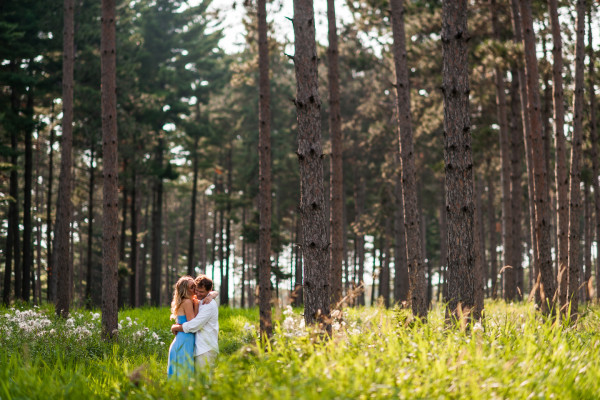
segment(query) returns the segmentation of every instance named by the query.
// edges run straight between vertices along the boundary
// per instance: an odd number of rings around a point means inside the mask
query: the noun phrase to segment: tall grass
[[[195,398],[244,399],[397,398],[574,399],[597,398],[600,391],[600,308],[587,308],[577,324],[569,326],[546,321],[527,304],[508,305],[499,302],[486,304],[486,317],[483,326],[473,326],[466,330],[444,325],[442,308],[434,308],[427,323],[412,322],[403,311],[378,308],[349,309],[335,322],[333,339],[325,340],[316,332],[305,332],[298,311],[287,310],[276,325],[273,341],[261,344],[256,335],[258,311],[220,308],[220,355],[214,371],[201,371],[186,382],[169,381],[166,377],[167,350],[172,339],[167,309],[146,308],[120,311],[122,327],[117,344],[102,342],[99,337],[99,319],[89,312],[73,313],[73,326],[54,318],[50,307],[37,313],[49,316],[50,325],[44,326],[45,335],[7,333],[9,329],[18,330],[12,317],[14,310],[0,309],[0,399],[27,398]],[[72,333],[77,326],[88,326],[91,335],[80,338]]]

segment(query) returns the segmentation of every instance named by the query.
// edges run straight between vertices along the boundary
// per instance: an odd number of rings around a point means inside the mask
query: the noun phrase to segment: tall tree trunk
[[[393,220],[386,217],[392,212],[391,205],[392,193],[385,193],[385,198],[382,205],[384,210],[383,221],[383,225],[382,244],[380,286],[380,294],[383,298],[384,304],[387,309],[390,305],[390,267],[389,267],[391,255],[391,248],[390,243],[393,231]],[[391,192],[391,188],[386,189]]]
[[[523,37],[526,69],[525,77],[527,84],[527,107],[530,119],[530,133],[533,156],[534,189],[533,191],[535,203],[535,227],[541,287],[543,291],[542,301],[542,310],[547,311],[553,309],[554,294],[556,285],[553,274],[551,248],[551,223],[547,185],[545,154],[543,146],[540,108],[539,79],[538,68],[535,50],[535,38],[531,8],[531,0],[525,0],[520,3],[521,9],[521,21],[524,33]]]
[[[31,211],[32,205],[33,154],[33,131],[34,127],[33,114],[33,102],[34,100],[33,89],[30,88],[27,98],[27,103],[25,111],[26,115],[25,142],[25,171],[23,225],[23,264],[22,269],[23,275],[21,297],[25,302],[29,302],[31,289],[31,277],[33,269],[32,227]]]
[[[245,308],[245,301],[246,295],[245,297],[246,278],[247,280],[246,273],[246,264],[248,259],[247,256],[247,241],[246,237],[242,237],[242,265],[241,290],[241,294],[240,307]],[[247,207],[243,206],[242,211],[242,229],[244,229],[246,222],[246,208]]]
[[[600,168],[598,156],[598,138],[597,125],[596,102],[596,97],[594,75],[595,77],[594,66],[595,60],[593,47],[592,22],[592,14],[593,6],[590,2],[590,7],[588,10],[588,33],[589,67],[589,82],[590,108],[590,140],[591,144],[590,155],[592,162],[592,185],[594,194],[595,222],[595,232],[597,244],[596,249],[596,297],[600,300],[600,245],[598,245],[600,242],[600,186],[598,183],[598,178],[600,175]]]
[[[141,262],[138,279],[138,303],[141,305],[147,305],[146,287],[147,279],[147,260],[148,250],[150,247],[150,241],[151,235],[148,234],[150,223],[150,196],[147,189],[146,192],[146,201],[144,215],[144,222],[142,232],[144,232],[143,250],[142,251],[140,263]]]
[[[130,280],[129,285],[130,304],[134,307],[139,307],[139,240],[138,236],[139,228],[140,206],[139,185],[139,176],[133,167],[132,172],[132,182],[131,215],[131,247],[129,269],[130,267]]]
[[[193,142],[192,157],[193,175],[192,188],[191,209],[190,224],[188,248],[188,258],[187,273],[190,277],[194,275],[194,268],[195,264],[194,259],[195,256],[194,251],[195,238],[196,216],[197,189],[198,171],[198,153],[199,136],[196,135]],[[196,110],[199,115],[199,106],[197,102]],[[197,118],[199,118],[198,114]]]
[[[85,292],[86,306],[91,308],[92,304],[92,279],[93,257],[93,231],[94,209],[95,174],[94,158],[95,156],[95,140],[92,139],[90,150],[90,175],[88,195],[88,223],[87,246],[87,254],[86,285]]]
[[[589,193],[590,186],[588,182],[584,182],[584,196],[583,200],[584,206],[584,233],[585,231],[584,241],[585,245],[584,250],[584,261],[583,265],[585,268],[581,278],[583,278],[581,294],[582,294],[582,302],[588,302],[591,298],[591,288],[589,285],[591,278],[592,253],[591,255],[593,233],[592,232],[592,222]]]
[[[318,91],[318,77],[313,0],[294,0],[294,21],[295,55],[294,60],[297,85],[297,95],[295,100],[298,122],[298,157],[300,169],[301,191],[300,213],[302,218],[302,246],[305,265],[304,295],[305,311],[304,316],[307,324],[318,322],[323,323],[327,331],[330,331],[329,314],[330,291],[329,242],[327,227],[323,178],[323,157],[321,141],[321,123],[320,119],[321,103]]]
[[[296,218],[296,244],[295,242],[296,249],[295,272],[295,281],[294,290],[296,293],[295,304],[296,308],[302,306],[303,302],[303,259],[301,243],[302,243],[302,227],[300,218]]]
[[[270,258],[271,248],[271,214],[272,210],[271,183],[271,153],[270,130],[271,123],[270,100],[269,59],[266,14],[266,0],[258,0],[259,65],[259,200],[259,219],[258,268],[260,331],[262,336],[270,337],[272,333],[271,300],[271,262]]]
[[[584,68],[585,51],[584,47],[585,25],[585,0],[578,0],[576,4],[577,14],[576,48],[575,57],[575,82],[573,128],[573,133],[571,151],[570,174],[569,203],[569,239],[568,270],[569,274],[567,295],[570,302],[570,311],[572,316],[576,315],[578,310],[579,270],[580,233],[581,199],[580,187],[581,177],[581,158],[583,134]]]
[[[41,276],[42,254],[42,234],[41,219],[40,215],[35,216],[36,234],[36,263],[37,271],[33,289],[34,289],[34,305],[38,305],[42,303],[41,292]],[[41,135],[38,134],[36,143],[36,147],[34,163],[36,172],[35,175],[37,177],[41,176],[40,170],[41,166]],[[35,182],[35,204],[36,214],[40,213],[42,209],[42,205],[41,186],[38,179],[36,177]]]
[[[103,148],[103,249],[102,286],[102,336],[106,339],[116,339],[116,332],[118,324],[117,292],[118,280],[118,243],[119,238],[118,227],[118,149],[116,99],[116,41],[115,0],[102,0],[102,27],[101,60],[102,72],[101,77]]]
[[[487,178],[488,194],[488,214],[489,236],[490,267],[491,283],[491,297],[496,300],[498,289],[498,277],[497,254],[496,248],[497,248],[496,220],[495,207],[494,203],[495,201],[495,184],[492,172],[489,166],[489,159],[488,162],[488,174]]]
[[[216,199],[213,203],[213,219],[212,226],[213,228],[211,246],[211,266],[212,270],[211,274],[211,278],[214,282],[215,278],[215,269],[217,246],[217,210]],[[217,175],[215,171],[214,180],[215,193],[218,193],[218,188],[219,188]]]
[[[522,254],[521,229],[523,192],[521,180],[522,174],[521,160],[523,152],[523,126],[521,120],[521,107],[519,95],[519,76],[517,70],[513,69],[511,72],[512,79],[510,91],[510,109],[511,107],[510,130],[511,180],[511,198],[512,216],[513,220],[511,224],[512,230],[511,234],[512,238],[513,252],[517,281],[517,288],[522,299],[524,291],[523,280]]]
[[[512,252],[514,248],[512,241],[512,224],[513,220],[512,213],[511,185],[510,174],[511,170],[510,159],[510,146],[509,129],[506,108],[506,101],[504,75],[504,71],[496,64],[495,71],[496,99],[498,124],[500,128],[499,135],[501,159],[501,188],[502,198],[501,203],[502,207],[502,231],[503,263],[512,267],[504,270],[504,299],[508,301],[515,300],[517,295],[516,286],[516,274],[514,262],[514,258]],[[498,5],[496,0],[491,0],[492,24],[494,38],[497,42],[501,40],[498,16]]]
[[[441,282],[441,287],[438,296],[438,300],[442,299],[443,301],[447,301],[447,258],[448,254],[447,249],[447,214],[445,204],[445,181],[443,178],[440,182],[441,197],[439,205],[440,235],[440,260]]]
[[[334,0],[327,0],[328,32],[329,45],[328,50],[328,67],[329,101],[330,106],[329,115],[329,122],[331,134],[331,145],[332,149],[330,167],[330,234],[331,288],[331,300],[333,305],[342,299],[342,270],[343,246],[343,144],[341,125],[340,104],[339,69],[339,57]]]
[[[52,213],[52,194],[54,169],[53,158],[54,152],[53,148],[55,139],[54,118],[54,100],[53,98],[51,116],[51,124],[49,146],[48,177],[48,187],[46,203],[46,233],[47,255],[47,300],[54,303],[56,294],[56,272],[54,268],[54,258],[52,253],[53,247],[53,238]]]
[[[395,270],[394,279],[394,299],[396,303],[407,302],[409,293],[409,277],[407,261],[406,235],[404,219],[404,213],[403,190],[400,170],[395,174],[394,195],[395,204],[394,209],[394,242],[395,246],[394,251],[394,266]],[[397,155],[398,159],[398,167],[400,166],[399,159],[399,155]]]
[[[232,210],[231,199],[233,189],[232,184],[233,158],[233,147],[229,147],[227,157],[227,175],[226,218],[226,226],[225,233],[226,237],[225,248],[225,262],[224,285],[227,290],[221,294],[221,305],[229,305],[230,298],[228,289],[229,289],[230,266],[231,242],[231,214]],[[233,270],[230,275],[233,276]]]
[[[475,319],[479,319],[481,310],[476,309],[475,278],[474,215],[473,192],[473,166],[471,150],[471,140],[469,110],[468,53],[467,41],[469,36],[467,29],[467,0],[461,0],[454,2],[443,0],[442,27],[443,77],[444,113],[444,133],[445,139],[444,152],[446,179],[446,206],[448,214],[448,276],[449,294],[447,314],[451,314],[458,318],[458,307],[470,311]]]
[[[57,205],[56,222],[55,228],[54,263],[57,269],[56,314],[65,317],[68,317],[71,300],[70,296],[71,292],[69,285],[73,271],[73,266],[69,250],[69,234],[73,211],[71,199],[72,193],[72,169],[73,91],[74,47],[74,0],[64,0],[63,62],[63,112],[61,150],[61,164]]]
[[[476,229],[474,241],[476,249],[476,253],[475,290],[475,295],[476,309],[483,310],[485,293],[485,284],[486,280],[485,273],[485,243],[484,234],[483,211],[481,196],[483,192],[483,179],[477,179],[475,183],[476,190],[474,199],[475,205],[475,229]]]
[[[404,19],[404,9],[403,0],[391,0],[393,37],[394,37],[394,58],[396,77],[396,86],[397,98],[396,107],[398,122],[399,150],[400,154],[404,207],[404,218],[406,237],[407,258],[409,275],[409,291],[413,314],[420,317],[425,318],[428,312],[424,261],[421,251],[422,250],[420,219],[417,201],[417,189],[415,175],[415,164],[413,151],[412,122],[410,108],[410,88],[405,40]]]
[[[356,233],[357,241],[358,276],[355,284],[362,285],[363,289],[360,292],[358,299],[358,306],[365,306],[365,294],[366,286],[364,282],[365,249],[365,238],[363,224],[361,220],[363,213],[364,215],[365,201],[365,197],[366,187],[364,177],[360,176],[356,185],[355,192],[355,207],[357,231]]]
[[[158,307],[160,303],[161,283],[162,244],[162,229],[163,197],[163,178],[160,172],[155,178],[152,217],[152,245],[151,268],[151,302],[152,306]],[[156,158],[155,162],[159,171],[163,169],[163,160],[164,138],[160,137],[156,149]]]
[[[569,221],[569,207],[568,203],[569,183],[566,162],[566,146],[564,132],[564,117],[563,68],[562,41],[558,16],[558,0],[548,0],[553,42],[553,77],[554,123],[555,145],[556,149],[555,174],[558,206],[557,227],[558,248],[557,253],[559,268],[558,295],[560,307],[564,306],[567,301],[567,275],[566,270],[568,263],[568,237],[567,233]]]
[[[200,216],[200,243],[199,254],[200,272],[204,274],[206,273],[207,259],[207,201],[206,197],[203,192],[201,197],[202,203],[201,202],[202,210]]]

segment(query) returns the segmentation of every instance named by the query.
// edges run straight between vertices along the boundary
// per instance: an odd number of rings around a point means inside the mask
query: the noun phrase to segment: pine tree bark
[[[489,167],[490,160],[488,160],[487,188],[488,190],[488,204],[487,206],[488,210],[489,240],[490,264],[491,286],[491,295],[493,299],[496,299],[498,294],[498,276],[497,253],[496,215],[495,210],[495,190],[496,190],[492,172]]]
[[[481,310],[476,309],[475,276],[474,217],[473,190],[473,164],[472,159],[469,108],[468,56],[467,5],[466,0],[453,1],[443,0],[442,15],[443,88],[444,102],[444,154],[446,178],[446,207],[448,214],[448,282],[449,294],[447,314],[458,318],[460,313],[459,307],[472,314],[478,320]]]
[[[415,175],[415,164],[413,151],[412,122],[410,107],[410,84],[409,80],[405,39],[404,18],[404,9],[403,0],[391,0],[392,22],[394,45],[394,60],[396,76],[396,86],[397,98],[396,107],[398,122],[399,150],[401,163],[401,176],[403,188],[404,212],[408,269],[409,273],[409,296],[414,316],[425,318],[428,312],[427,301],[427,285],[425,275],[425,267],[422,252],[420,217],[417,202],[417,189]]]
[[[407,261],[406,236],[404,217],[404,212],[403,191],[401,179],[401,174],[398,170],[395,177],[396,182],[394,186],[395,194],[394,198],[395,202],[394,211],[394,234],[395,242],[394,255],[394,301],[400,304],[408,301],[409,289],[409,277]],[[399,166],[399,155],[397,155],[398,159],[398,168]]]
[[[512,236],[512,225],[513,221],[512,212],[511,183],[510,176],[511,171],[510,158],[510,139],[508,121],[506,109],[506,102],[504,74],[499,65],[495,65],[495,72],[496,100],[498,124],[500,128],[499,135],[501,159],[501,183],[502,233],[503,259],[505,265],[511,266],[504,271],[504,298],[507,302],[515,300],[517,295],[516,274],[514,262]],[[498,5],[496,0],[491,0],[492,26],[493,34],[495,41],[501,41],[498,16]]]
[[[343,143],[341,124],[340,104],[339,69],[339,57],[334,0],[327,0],[328,32],[329,43],[328,54],[329,113],[329,121],[331,133],[331,145],[332,149],[330,166],[331,170],[330,175],[330,242],[331,280],[332,284],[331,291],[331,303],[335,304],[342,299],[342,271],[343,249]]]
[[[53,158],[54,152],[53,148],[55,140],[54,119],[54,102],[53,100],[51,115],[51,124],[49,144],[48,179],[48,186],[46,204],[46,232],[47,254],[47,300],[54,303],[56,294],[56,272],[54,268],[53,245],[53,237],[52,214],[52,195],[54,171],[54,167]]]
[[[579,297],[578,293],[579,287],[579,279],[580,261],[579,257],[580,247],[580,235],[581,199],[580,187],[581,177],[581,158],[583,134],[584,68],[585,51],[584,46],[585,24],[585,0],[578,0],[576,4],[577,14],[576,33],[575,68],[575,80],[573,130],[571,149],[569,203],[569,236],[568,269],[568,290],[567,295],[570,302],[570,312],[571,316],[577,315]]]
[[[305,320],[307,324],[322,323],[328,332],[330,331],[329,314],[330,293],[329,244],[327,229],[323,175],[323,157],[321,141],[321,123],[320,118],[321,102],[318,91],[318,77],[313,4],[312,0],[294,0],[294,23],[295,54],[294,58],[297,86],[297,95],[295,101],[298,119],[298,157],[300,169],[301,191],[300,213],[302,220],[302,246],[305,268],[304,290]]]
[[[584,213],[584,233],[585,231],[584,240],[584,261],[583,266],[585,267],[582,276],[583,279],[581,292],[582,296],[582,302],[588,302],[591,298],[590,288],[589,284],[591,277],[591,263],[592,256],[591,252],[592,246],[592,221],[589,194],[590,190],[590,186],[588,182],[584,182],[584,195],[583,199]]]
[[[258,257],[259,286],[260,290],[259,296],[260,331],[262,336],[270,337],[272,333],[271,300],[271,262],[270,258],[271,250],[271,218],[272,208],[271,185],[271,153],[270,130],[271,123],[270,100],[269,59],[266,14],[266,0],[258,0],[259,67],[259,214],[259,234]]]
[[[510,127],[511,182],[511,198],[512,216],[513,220],[511,225],[512,229],[511,233],[513,246],[514,266],[517,276],[517,288],[520,293],[520,298],[523,298],[524,288],[524,280],[522,262],[522,255],[523,251],[521,242],[522,234],[521,224],[522,218],[522,214],[521,210],[523,198],[521,157],[523,157],[523,125],[521,119],[521,107],[519,94],[520,86],[518,71],[514,68],[511,72],[512,79],[510,91],[510,106],[511,110]]]
[[[569,206],[568,202],[569,190],[569,179],[567,175],[566,156],[566,147],[564,131],[564,117],[563,66],[562,41],[558,16],[558,0],[548,0],[548,4],[552,31],[553,45],[553,75],[554,127],[556,154],[555,152],[555,174],[558,206],[557,225],[557,232],[558,244],[557,255],[559,267],[558,298],[561,309],[567,303],[567,275],[566,270],[568,263],[568,240]]]
[[[134,307],[139,307],[139,255],[139,241],[138,236],[139,228],[140,206],[139,183],[139,177],[134,168],[133,171],[132,181],[131,216],[131,248],[129,264],[130,272],[129,293],[130,299],[130,304]]]
[[[590,155],[592,162],[592,186],[594,194],[595,224],[595,229],[596,241],[600,243],[600,186],[598,183],[598,178],[600,175],[600,163],[598,157],[598,136],[597,125],[596,102],[595,82],[594,77],[595,76],[594,67],[595,60],[593,47],[592,22],[592,12],[593,8],[591,2],[588,11],[588,38],[589,62],[588,66],[589,72],[589,94],[590,98],[589,102],[590,106]],[[600,246],[596,245],[596,297],[600,300]]]
[[[188,254],[187,259],[188,263],[187,268],[187,275],[194,276],[194,265],[195,267],[194,258],[195,254],[194,253],[196,218],[197,187],[198,171],[198,153],[199,136],[197,135],[193,139],[192,157],[193,177],[192,186],[191,209],[190,224],[188,248]],[[197,113],[199,113],[199,106],[196,107]]]
[[[531,8],[531,0],[525,0],[520,2],[521,10],[521,20],[523,31],[523,39],[525,51],[525,75],[527,86],[527,107],[530,119],[530,131],[534,180],[533,191],[535,203],[535,227],[541,287],[543,292],[541,298],[542,310],[547,312],[553,309],[554,296],[556,284],[553,274],[553,267],[551,252],[551,221],[549,213],[549,202],[547,188],[547,175],[545,160],[545,154],[543,146],[540,109],[539,78],[538,68],[535,50],[535,38]]]
[[[155,176],[153,195],[152,224],[152,243],[150,287],[151,301],[152,306],[157,307],[160,305],[161,283],[162,247],[163,193],[163,181],[162,172],[159,172],[159,176]],[[159,137],[156,148],[155,161],[158,170],[161,171],[163,167],[164,138]]]
[[[34,98],[33,89],[30,88],[27,98],[27,103],[25,111],[26,117],[25,140],[25,165],[24,188],[23,233],[23,262],[22,269],[23,275],[21,297],[25,302],[29,302],[31,289],[31,279],[33,268],[32,226],[32,219],[31,215],[32,201],[33,157],[33,131],[34,127],[33,114],[33,104]]]
[[[116,11],[115,0],[102,0],[101,83],[103,150],[103,239],[102,252],[103,256],[102,279],[102,335],[104,339],[116,338],[118,322],[118,310],[117,306],[118,296],[118,243],[119,238],[118,225],[118,149],[117,126],[116,93]]]
[[[70,234],[70,227],[73,211],[71,199],[72,193],[72,169],[73,93],[74,43],[74,0],[64,0],[63,62],[63,112],[61,150],[61,166],[59,178],[59,186],[54,241],[54,264],[57,268],[56,314],[65,318],[68,316],[71,302],[71,289],[69,285],[73,271],[73,267],[69,244]]]
[[[86,306],[91,308],[92,304],[92,279],[93,257],[93,231],[94,209],[95,176],[95,164],[94,166],[95,158],[95,140],[92,138],[90,149],[90,175],[88,195],[88,222],[87,245],[87,254],[86,285],[85,292]]]

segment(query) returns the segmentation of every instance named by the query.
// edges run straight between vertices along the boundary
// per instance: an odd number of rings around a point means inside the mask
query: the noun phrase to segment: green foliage
[[[260,344],[255,331],[258,321],[258,310],[220,309],[220,355],[214,372],[203,371],[185,383],[170,381],[166,379],[166,357],[170,339],[168,310],[151,308],[120,311],[121,327],[118,344],[103,343],[94,333],[83,341],[68,335],[67,322],[56,319],[50,309],[42,310],[52,320],[48,327],[61,332],[61,340],[49,340],[40,335],[6,338],[8,316],[15,310],[1,309],[0,398],[241,398],[249,399],[330,398],[548,398],[575,399],[596,398],[600,385],[600,309],[596,306],[586,309],[578,323],[562,325],[545,319],[528,304],[487,303],[485,323],[465,327],[445,325],[442,308],[433,309],[428,322],[412,321],[406,310],[387,310],[380,308],[348,309],[335,321],[333,339],[324,341],[317,332],[306,333],[299,310],[287,309],[276,323],[274,338],[269,342]],[[75,326],[100,324],[92,312],[74,315]],[[134,337],[141,327],[155,332],[165,343]]]

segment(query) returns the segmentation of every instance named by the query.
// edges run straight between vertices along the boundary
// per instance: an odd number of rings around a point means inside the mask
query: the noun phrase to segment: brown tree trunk
[[[440,259],[441,281],[441,285],[440,292],[438,296],[438,300],[446,301],[447,297],[447,258],[448,254],[447,249],[447,214],[445,204],[445,178],[440,181],[441,185],[441,197],[439,205],[440,235]]]
[[[71,290],[69,285],[73,271],[72,257],[70,257],[69,238],[70,225],[73,213],[71,200],[72,192],[72,169],[73,93],[74,43],[74,0],[64,0],[63,66],[63,112],[61,150],[61,163],[55,228],[54,263],[57,267],[56,313],[60,316],[67,317],[71,303]]]
[[[426,287],[425,268],[422,251],[420,219],[417,201],[417,189],[415,177],[415,164],[413,151],[412,122],[410,108],[410,88],[405,40],[404,19],[404,9],[403,0],[391,0],[393,37],[394,41],[394,59],[396,75],[396,84],[397,100],[396,107],[398,122],[399,149],[401,162],[401,172],[403,189],[404,211],[404,218],[406,237],[407,258],[409,275],[409,291],[413,315],[425,318],[428,312]]]
[[[523,192],[521,180],[522,174],[521,159],[523,156],[523,126],[521,120],[521,107],[519,95],[519,76],[517,70],[513,69],[511,72],[512,78],[510,93],[511,98],[510,103],[511,110],[510,127],[511,181],[511,199],[512,215],[513,221],[511,225],[512,229],[511,237],[512,235],[513,252],[517,281],[517,288],[520,293],[519,297],[522,298],[524,294],[522,258],[523,249],[521,241],[521,226],[522,214],[521,210],[523,199]]]
[[[201,198],[202,200],[202,211],[200,215],[200,240],[199,257],[200,269],[201,273],[206,274],[207,258],[207,200],[205,194],[202,194]]]
[[[584,68],[585,51],[584,47],[585,25],[585,0],[578,0],[576,5],[577,13],[576,49],[575,58],[575,82],[573,128],[573,133],[571,151],[570,174],[569,203],[569,220],[568,289],[567,295],[570,302],[570,312],[572,317],[577,314],[578,306],[579,275],[580,263],[579,255],[580,247],[580,239],[581,195],[580,191],[581,173],[581,158],[583,134]]]
[[[496,299],[498,292],[498,277],[497,254],[496,248],[497,248],[496,220],[495,207],[494,203],[495,201],[495,184],[492,172],[489,167],[489,159],[488,162],[488,174],[487,178],[488,196],[488,203],[487,207],[488,209],[489,241],[490,263],[491,287],[491,298]]]
[[[86,305],[87,307],[91,308],[92,304],[92,286],[93,250],[92,246],[93,242],[93,231],[94,209],[95,176],[95,168],[94,164],[95,160],[95,140],[92,138],[90,149],[90,175],[88,195],[88,222],[87,245],[87,260],[85,297]]]
[[[390,267],[389,267],[391,255],[391,248],[390,243],[393,231],[393,219],[386,217],[393,212],[391,209],[391,203],[392,195],[386,191],[384,195],[386,197],[382,202],[384,213],[383,217],[382,252],[382,257],[380,281],[380,294],[383,298],[385,307],[389,309],[390,303]],[[390,192],[391,192],[391,188],[387,188]]]
[[[147,279],[147,257],[150,246],[151,235],[148,234],[150,223],[150,198],[151,196],[146,189],[145,193],[146,201],[144,215],[144,223],[142,231],[144,234],[144,244],[141,256],[139,273],[138,278],[138,301],[140,305],[146,305],[147,303],[146,289]]]
[[[342,146],[343,140],[341,126],[339,77],[339,59],[334,0],[327,0],[327,11],[329,32],[328,65],[329,100],[330,109],[329,120],[331,135],[331,145],[332,149],[330,167],[330,239],[331,245],[330,250],[331,272],[331,303],[336,304],[342,297],[343,223],[343,150]]]
[[[118,152],[116,94],[116,41],[115,0],[102,0],[102,26],[101,59],[102,72],[101,77],[103,148],[103,236],[102,301],[102,336],[106,339],[115,339],[118,322],[117,294],[118,282],[118,242],[119,238],[118,227]]]
[[[541,287],[543,291],[542,301],[542,310],[547,312],[553,309],[554,296],[556,284],[553,274],[551,250],[551,219],[549,213],[549,201],[548,196],[545,157],[542,138],[542,131],[540,109],[539,78],[535,47],[535,37],[531,12],[531,0],[525,0],[520,3],[521,9],[521,21],[524,33],[523,38],[525,52],[525,75],[527,86],[527,107],[530,119],[530,127],[531,147],[533,155],[533,161],[535,213],[535,227]]]
[[[568,263],[568,241],[569,207],[568,203],[569,183],[566,162],[566,146],[564,132],[564,113],[563,70],[562,41],[558,16],[558,0],[548,0],[549,10],[553,41],[553,75],[554,127],[556,153],[555,174],[558,206],[557,227],[558,248],[557,255],[559,268],[558,295],[559,304],[561,308],[567,303],[567,275],[566,270]]]
[[[304,315],[306,324],[323,323],[330,332],[329,313],[330,294],[329,243],[327,228],[323,174],[323,157],[321,141],[321,123],[320,118],[321,102],[318,91],[318,79],[313,2],[309,0],[294,0],[294,23],[295,55],[294,59],[297,85],[297,95],[295,100],[298,122],[298,157],[300,169],[301,191],[300,213],[302,220],[302,247],[305,266],[304,295],[305,311]]]
[[[22,271],[23,275],[21,297],[25,302],[29,302],[31,289],[31,279],[33,268],[32,225],[32,219],[31,215],[32,201],[33,157],[33,131],[34,127],[33,114],[33,90],[30,88],[27,98],[27,103],[25,111],[26,116],[25,141],[25,165],[24,188],[23,231],[23,260]]]
[[[271,300],[271,224],[272,201],[271,192],[271,153],[270,130],[271,123],[270,102],[269,56],[266,15],[266,0],[258,0],[259,67],[259,214],[259,239],[258,250],[259,299],[260,331],[262,337],[270,337],[272,333]]]
[[[154,177],[153,203],[152,218],[152,245],[150,286],[151,302],[152,306],[157,307],[160,305],[161,281],[162,248],[162,236],[163,190],[163,178],[160,174]],[[155,163],[159,171],[163,168],[163,160],[164,138],[160,137],[156,149],[156,158]]]
[[[195,232],[196,222],[196,211],[197,193],[198,167],[198,153],[199,135],[195,135],[193,143],[192,154],[193,179],[192,184],[191,211],[188,250],[188,256],[187,275],[194,276],[194,268],[195,264],[194,259]],[[199,106],[197,102],[196,105],[197,119],[199,119]]]
[[[476,309],[483,310],[485,293],[485,284],[486,280],[485,273],[485,243],[484,234],[483,211],[481,196],[483,192],[483,179],[477,179],[475,183],[476,191],[474,200],[475,204],[475,226],[476,230],[475,235],[474,242],[476,249],[475,291],[475,295]]]
[[[227,180],[226,213],[226,224],[225,233],[226,237],[225,246],[225,262],[224,285],[226,289],[220,296],[221,304],[224,305],[229,305],[230,298],[229,293],[230,262],[230,257],[231,251],[230,247],[231,239],[231,211],[232,207],[231,203],[232,189],[233,153],[233,147],[230,145],[227,155]]]
[[[302,244],[302,227],[301,223],[300,218],[296,218],[296,243],[295,241],[296,252],[295,267],[294,290],[296,293],[295,306],[300,307],[303,303],[303,260],[301,242]]]
[[[47,300],[51,302],[55,301],[56,289],[56,272],[54,268],[54,258],[52,254],[53,250],[53,237],[52,214],[52,194],[54,169],[53,158],[54,152],[53,147],[55,139],[54,120],[54,101],[53,99],[51,115],[51,124],[49,145],[48,178],[48,187],[46,203],[46,233],[47,255]]]
[[[584,241],[585,245],[584,250],[584,261],[583,266],[585,267],[582,276],[583,279],[581,292],[582,296],[582,302],[588,302],[591,298],[591,287],[588,285],[591,279],[592,253],[591,255],[593,233],[592,232],[592,220],[589,195],[590,190],[590,186],[588,182],[584,182],[584,196],[583,200],[584,206],[584,230],[585,234]]]
[[[600,175],[600,167],[598,157],[598,138],[597,125],[596,102],[596,97],[594,75],[594,66],[595,60],[593,48],[592,33],[592,8],[591,3],[588,12],[588,33],[589,67],[589,84],[590,106],[590,155],[592,162],[592,185],[594,194],[595,222],[595,232],[597,244],[600,241],[600,188],[598,182],[598,178]],[[600,245],[596,244],[596,298],[600,300]]]
[[[516,274],[514,262],[514,258],[512,252],[514,248],[512,241],[512,224],[513,220],[512,213],[511,184],[510,175],[511,171],[510,158],[510,139],[508,122],[506,108],[506,102],[504,74],[499,65],[496,65],[495,71],[496,98],[498,123],[500,128],[499,134],[501,159],[501,188],[502,230],[503,264],[511,267],[504,270],[504,299],[507,301],[512,301],[516,299],[517,295]],[[491,0],[492,24],[494,40],[501,41],[498,17],[498,5],[496,0]]]
[[[457,318],[460,312],[459,307],[472,314],[475,319],[479,319],[481,310],[476,309],[475,276],[474,217],[473,190],[473,166],[471,150],[471,140],[469,110],[468,53],[467,41],[469,36],[467,29],[467,2],[464,0],[454,1],[443,0],[442,23],[443,81],[442,88],[444,99],[444,133],[445,139],[444,152],[446,179],[446,206],[448,214],[448,281],[449,295],[447,313]]]
[[[41,292],[41,276],[42,254],[42,233],[41,218],[38,214],[35,219],[36,231],[36,265],[37,269],[36,273],[36,277],[33,288],[34,292],[34,305],[38,305],[42,303]],[[40,167],[41,169],[41,135],[38,135],[36,143],[36,147],[34,163],[36,172],[35,177],[41,177]],[[40,213],[42,209],[42,205],[41,186],[37,178],[35,180],[35,203],[36,211]]]
[[[139,255],[139,241],[138,234],[140,230],[139,221],[140,223],[140,206],[139,177],[134,168],[133,172],[132,181],[131,216],[131,247],[129,269],[130,267],[130,304],[134,307],[139,307]]]
[[[394,301],[400,304],[408,301],[409,289],[409,277],[407,261],[406,239],[406,235],[404,219],[404,212],[403,191],[401,179],[401,174],[399,171],[395,174],[394,195],[395,204],[394,209],[394,267],[395,271],[394,278]],[[399,166],[399,155],[397,155],[398,159],[398,168]]]
[[[363,290],[360,291],[357,304],[360,306],[365,306],[365,291],[366,287],[364,283],[365,246],[365,240],[362,222],[361,219],[364,213],[365,203],[365,183],[364,178],[361,176],[357,178],[358,182],[355,186],[355,203],[356,227],[357,231],[355,231],[357,243],[358,275],[356,282],[357,286],[363,285]],[[357,172],[355,171],[355,177]],[[408,295],[408,289],[407,291],[407,297]]]

